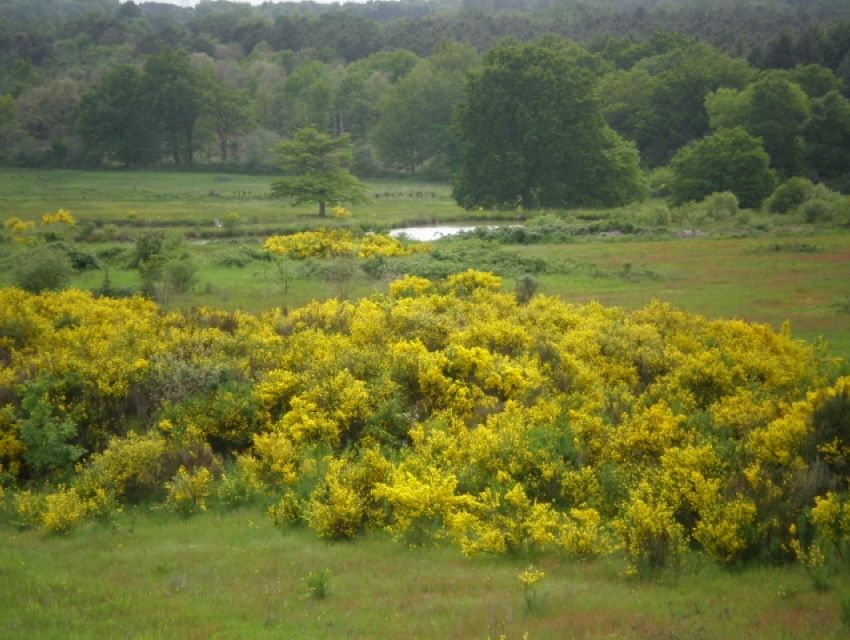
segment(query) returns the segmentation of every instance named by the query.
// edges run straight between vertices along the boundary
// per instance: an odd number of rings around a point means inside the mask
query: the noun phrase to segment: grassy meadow
[[[841,638],[850,630],[850,576],[838,573],[814,581],[802,564],[719,566],[697,552],[686,552],[682,565],[639,577],[626,576],[626,559],[616,554],[588,562],[518,551],[497,557],[483,553],[471,560],[449,545],[412,549],[374,530],[351,542],[327,543],[302,526],[275,527],[260,504],[229,511],[215,507],[189,519],[131,504],[108,523],[91,522],[62,536],[20,530],[0,518],[0,638],[127,638],[529,638]],[[811,223],[749,211],[734,219],[711,221],[687,212],[668,212],[660,199],[614,211],[564,211],[544,213],[573,234],[539,243],[463,237],[435,242],[431,253],[363,264],[351,259],[280,259],[260,250],[267,235],[324,227],[365,231],[426,224],[534,225],[519,212],[464,211],[452,201],[448,185],[401,181],[369,182],[370,203],[353,208],[351,220],[320,219],[311,205],[296,207],[269,196],[272,177],[158,172],[109,172],[2,170],[0,174],[0,217],[38,221],[43,214],[66,208],[78,221],[62,238],[81,252],[98,257],[101,267],[76,273],[71,286],[97,290],[105,284],[131,294],[141,286],[140,272],[127,264],[137,238],[159,230],[179,240],[197,268],[191,289],[158,300],[167,310],[205,307],[256,312],[275,307],[296,308],[313,299],[358,298],[385,291],[394,276],[409,272],[427,276],[471,268],[498,271],[510,288],[532,273],[539,291],[579,303],[591,300],[635,310],[656,299],[711,318],[736,318],[780,328],[788,320],[793,335],[810,341],[825,340],[829,354],[850,359],[850,229]],[[14,283],[15,269],[28,247],[4,241],[0,245],[0,287]],[[531,564],[546,574],[533,590],[525,590],[517,576]],[[217,223],[236,213],[238,220],[226,229]],[[633,232],[610,231],[633,222]]]
[[[124,513],[112,526],[94,525],[58,538],[0,528],[0,636],[8,638],[77,638],[110,637],[143,638],[473,638],[544,639],[661,638],[841,638],[839,594],[850,587],[847,576],[835,576],[833,592],[816,591],[802,567],[755,567],[740,571],[719,569],[694,557],[679,573],[668,571],[653,578],[624,578],[622,566],[612,559],[587,563],[565,562],[556,557],[513,556],[465,558],[454,548],[408,548],[376,533],[349,543],[322,543],[306,529],[276,529],[260,509],[204,514],[187,520],[137,509]],[[530,563],[545,573],[527,602],[518,576]],[[310,577],[324,573],[325,597],[315,597]]]
[[[26,219],[35,218],[60,207],[69,210],[79,218],[125,226],[163,226],[198,230],[214,229],[213,223],[234,211],[240,215],[242,232],[310,228],[327,222],[319,219],[316,205],[290,206],[287,201],[271,197],[271,183],[274,177],[208,173],[186,173],[151,171],[99,171],[6,169],[0,171],[0,219],[13,215]],[[492,214],[466,212],[455,204],[446,185],[417,182],[368,182],[370,203],[357,211],[356,223],[368,226],[382,227],[387,224],[420,224],[454,220],[489,219]]]

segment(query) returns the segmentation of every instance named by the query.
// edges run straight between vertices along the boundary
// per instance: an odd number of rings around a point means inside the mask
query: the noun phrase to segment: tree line
[[[28,166],[206,166],[258,171],[274,170],[276,145],[308,127],[333,137],[349,135],[355,172],[362,176],[394,172],[455,180],[458,200],[468,206],[538,206],[629,201],[642,193],[640,172],[667,166],[690,145],[723,130],[736,129],[768,156],[764,185],[798,174],[846,187],[850,138],[850,21],[831,19],[841,15],[840,4],[813,3],[808,15],[779,3],[759,12],[758,24],[743,18],[755,5],[740,3],[704,9],[686,1],[665,10],[622,1],[591,6],[573,2],[518,7],[468,2],[449,11],[439,3],[401,3],[383,16],[380,2],[371,7],[270,4],[257,8],[242,3],[204,2],[196,9],[95,0],[19,2],[11,0],[0,25],[0,162]],[[731,20],[741,20],[736,43],[712,44],[709,32],[722,32]],[[406,25],[417,25],[417,32],[395,48],[387,34]],[[453,24],[438,37],[431,26]],[[682,28],[647,34],[654,26]],[[699,14],[700,30],[686,26]],[[789,29],[770,32],[762,22]],[[562,37],[569,31],[582,43]]]

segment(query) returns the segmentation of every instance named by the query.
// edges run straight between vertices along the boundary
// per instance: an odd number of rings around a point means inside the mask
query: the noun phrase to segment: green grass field
[[[78,219],[132,226],[150,226],[163,225],[198,228],[213,228],[213,223],[232,212],[239,213],[242,231],[276,228],[304,228],[334,223],[333,219],[319,219],[316,205],[291,206],[287,201],[271,197],[271,176],[224,175],[211,173],[185,173],[144,171],[110,172],[17,169],[0,171],[0,219],[15,216],[25,219],[35,219],[60,207],[71,211]],[[367,183],[368,204],[354,207],[354,223],[368,227],[384,228],[395,225],[453,221],[515,218],[515,214],[499,214],[465,211],[455,204],[446,184],[392,181]]]
[[[846,576],[831,576],[832,591],[816,591],[801,567],[756,567],[726,571],[691,556],[679,574],[669,571],[651,579],[626,578],[617,559],[573,564],[554,557],[477,557],[469,560],[450,548],[410,549],[378,533],[360,538],[354,543],[323,543],[305,529],[277,530],[258,508],[225,513],[210,512],[187,520],[137,509],[124,514],[115,526],[95,525],[58,538],[0,528],[0,637],[9,638],[506,638],[552,639],[653,638],[844,638],[839,616],[839,597],[850,585]],[[532,563],[545,572],[529,610],[517,575]],[[306,578],[329,570],[325,599],[310,598]]]
[[[641,307],[654,298],[712,318],[735,318],[767,324],[778,330],[787,319],[795,335],[810,340],[825,338],[834,354],[850,357],[850,312],[840,304],[850,292],[850,236],[846,232],[788,237],[722,238],[699,238],[659,241],[617,241],[524,247],[519,252],[523,255],[548,259],[566,259],[577,264],[575,275],[543,276],[543,290],[576,301],[598,300],[603,303],[631,308]]]

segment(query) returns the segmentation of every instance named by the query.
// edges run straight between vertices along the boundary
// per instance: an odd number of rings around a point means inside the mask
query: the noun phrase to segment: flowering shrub
[[[42,216],[39,225],[34,221],[25,221],[15,216],[8,217],[4,221],[4,228],[11,236],[15,243],[26,243],[39,238],[57,239],[57,235],[55,232],[56,228],[68,228],[76,225],[76,220],[68,210],[60,209],[54,213],[47,213]]]
[[[180,466],[174,477],[164,485],[167,490],[166,506],[172,511],[185,516],[207,510],[206,500],[209,496],[212,477],[211,473],[206,467],[199,467],[190,472],[184,466]]]
[[[164,312],[146,300],[97,298],[78,290],[32,295],[17,289],[0,289],[0,398],[0,477],[20,524],[59,532],[86,518],[109,514],[127,500],[163,501],[180,514],[202,511],[213,494],[226,507],[260,498],[274,504],[268,515],[280,525],[304,522],[325,538],[349,538],[368,528],[382,528],[412,545],[447,539],[469,554],[545,548],[579,558],[623,551],[635,569],[676,564],[685,548],[697,548],[724,564],[763,554],[808,562],[841,555],[850,532],[850,440],[845,429],[850,403],[850,378],[830,378],[831,364],[818,350],[779,331],[738,321],[708,320],[656,302],[633,313],[592,303],[578,306],[539,294],[520,304],[493,274],[470,271],[436,282],[408,276],[391,283],[388,294],[356,302],[314,302],[288,313]],[[313,241],[355,242],[343,231],[313,237]],[[796,534],[791,525],[807,522],[808,535]],[[214,479],[220,459],[234,460]]]
[[[41,219],[43,225],[46,226],[59,225],[59,224],[63,225],[74,226],[76,221],[72,214],[68,211],[60,208],[58,211],[52,214],[44,214]]]
[[[75,488],[66,489],[61,485],[58,491],[46,496],[44,511],[41,516],[43,529],[48,532],[55,533],[64,533],[85,517],[89,506],[80,496]]]
[[[272,253],[297,259],[303,259],[311,257],[324,257],[355,256],[361,258],[368,258],[373,256],[392,257],[406,256],[429,250],[429,245],[420,243],[405,243],[384,234],[371,234],[356,236],[351,231],[336,229],[324,230],[306,231],[283,236],[272,236],[266,239],[263,248]]]

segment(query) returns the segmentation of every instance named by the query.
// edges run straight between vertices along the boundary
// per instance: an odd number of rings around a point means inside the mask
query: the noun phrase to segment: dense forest
[[[469,173],[471,155],[484,153],[470,128],[502,125],[479,118],[483,96],[471,87],[483,87],[505,60],[528,64],[544,49],[561,61],[546,63],[557,78],[572,77],[551,90],[553,99],[594,120],[595,139],[586,142],[603,151],[591,170],[630,174],[634,147],[644,170],[688,165],[677,151],[724,130],[740,129],[736,140],[766,153],[770,169],[777,178],[800,175],[845,189],[850,181],[850,101],[850,4],[836,0],[716,2],[633,0],[408,0],[359,4],[269,3],[256,7],[237,2],[203,1],[194,10],[161,3],[108,0],[8,0],[0,6],[0,163],[16,166],[71,167],[169,166],[261,172],[275,170],[275,145],[305,127],[352,138],[355,172],[362,177],[384,173],[419,174],[438,179]],[[639,193],[629,187],[595,199],[614,203]],[[470,197],[461,195],[470,204],[501,205],[500,197]],[[734,144],[726,133],[712,144]],[[552,196],[531,197],[544,206]],[[572,99],[581,92],[581,106]]]

